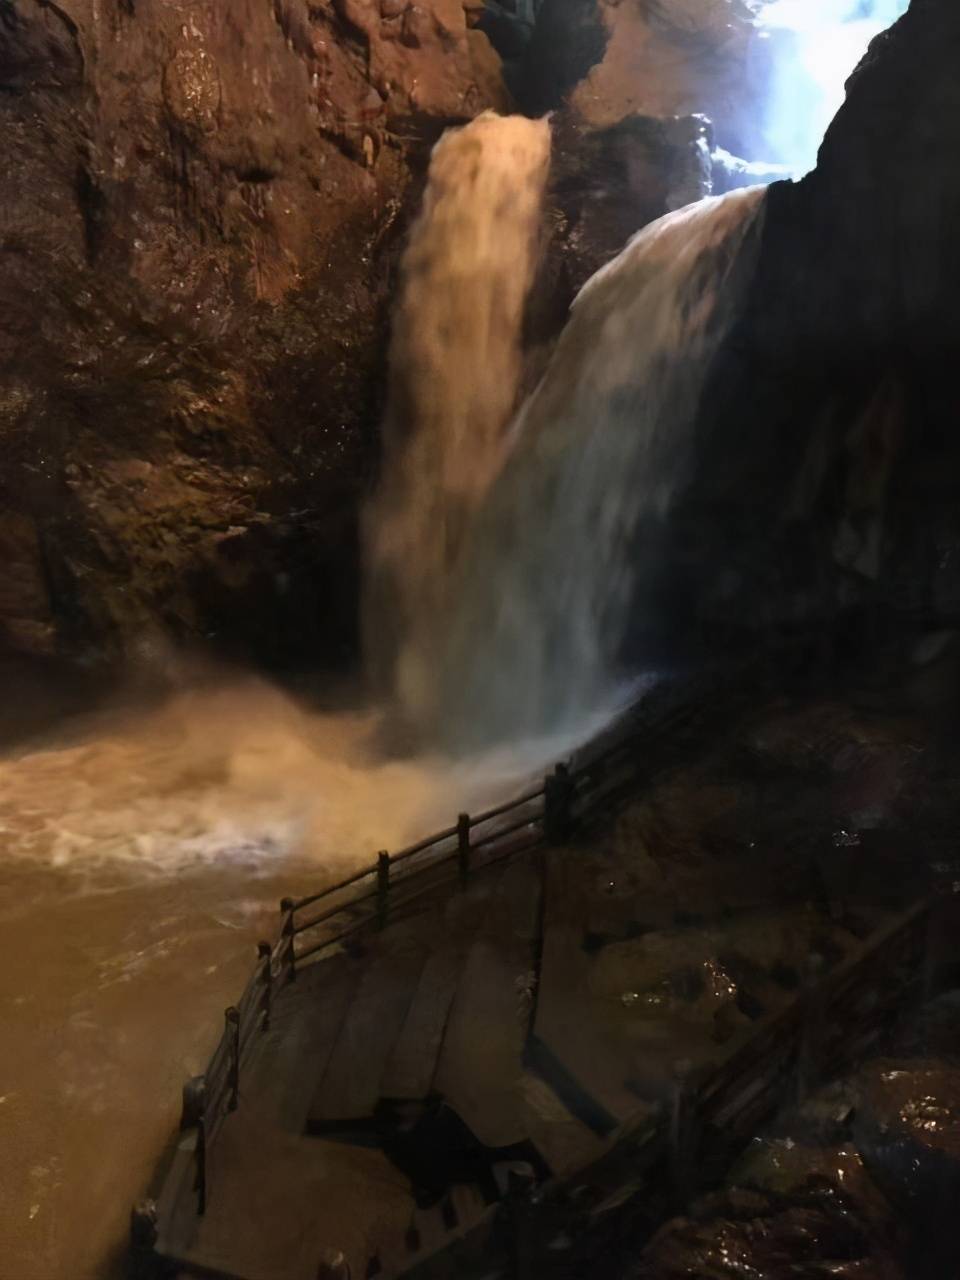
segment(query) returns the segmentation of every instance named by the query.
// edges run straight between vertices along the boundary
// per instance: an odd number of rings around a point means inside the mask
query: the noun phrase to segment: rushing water
[[[691,465],[697,404],[710,358],[735,314],[761,215],[762,193],[748,190],[680,211],[646,229],[582,291],[541,384],[517,412],[524,303],[535,265],[549,146],[548,123],[487,116],[446,136],[435,150],[423,213],[407,254],[392,343],[392,392],[382,489],[367,521],[371,580],[366,623],[381,676],[435,754],[402,761],[382,754],[379,714],[315,715],[258,683],[183,694],[149,714],[94,720],[62,739],[0,760],[0,1270],[1,1280],[82,1280],[117,1275],[130,1203],[142,1193],[175,1122],[181,1082],[201,1069],[219,1033],[219,1014],[243,986],[257,939],[274,935],[278,898],[323,881],[508,792],[596,727],[617,690],[616,660],[627,612],[636,602],[635,569]]]
[[[537,260],[542,201],[550,152],[549,122],[485,113],[463,128],[448,131],[433,151],[423,209],[404,257],[401,290],[392,322],[390,406],[384,434],[384,460],[380,490],[367,524],[367,631],[369,658],[378,670],[380,687],[398,687],[405,702],[415,705],[428,697],[431,673],[420,665],[420,637],[445,624],[451,580],[470,523],[498,464],[504,428],[515,406],[522,369],[521,342],[524,308]]]
[[[523,735],[572,730],[585,716],[618,698],[617,658],[634,595],[643,536],[652,537],[689,471],[699,399],[711,358],[732,320],[753,260],[763,189],[747,189],[677,211],[646,228],[582,289],[540,384],[520,409],[491,471],[489,438],[454,429],[442,435],[431,414],[406,442],[407,459],[419,459],[427,448],[434,457],[432,473],[471,476],[471,502],[439,569],[435,558],[397,554],[393,567],[397,597],[416,602],[421,611],[405,619],[395,692],[406,716],[429,739],[456,751]],[[404,507],[408,526],[399,534],[393,505],[380,527],[382,540],[402,549],[419,545],[421,515]],[[438,279],[427,309],[442,306],[435,293],[458,287],[455,271]],[[432,367],[402,370],[410,382],[424,375],[423,398],[432,388]],[[447,200],[472,201],[472,191],[449,191]],[[443,333],[439,335],[434,358],[443,363]]]

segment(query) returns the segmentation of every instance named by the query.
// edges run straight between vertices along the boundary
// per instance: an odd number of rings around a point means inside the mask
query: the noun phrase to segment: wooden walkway
[[[239,1106],[226,1117],[208,1166],[206,1212],[198,1216],[190,1160],[182,1160],[180,1186],[169,1176],[156,1250],[189,1274],[226,1276],[241,1280],[316,1280],[320,1261],[329,1248],[342,1249],[354,1277],[471,1273],[471,1257],[503,1251],[501,1204],[514,1177],[555,1184],[604,1163],[625,1132],[636,1132],[668,1112],[675,1092],[674,1048],[655,1050],[655,1039],[639,1044],[626,1010],[591,992],[591,954],[582,945],[596,908],[596,869],[576,846],[542,851],[495,868],[462,891],[427,904],[422,913],[366,938],[361,952],[336,952],[303,967],[274,1000],[270,1029],[253,1043],[242,1069]],[[790,1007],[796,994],[763,980],[754,1004],[767,1017]],[[718,1045],[702,1029],[684,1046],[691,1072],[715,1059]],[[429,1120],[442,1096],[441,1119]]]
[[[533,1174],[560,1174],[595,1155],[600,1141],[525,1064],[537,976],[543,884],[539,857],[529,857],[491,871],[464,891],[366,939],[362,955],[333,954],[305,967],[275,998],[270,1031],[258,1039],[243,1066],[239,1106],[227,1118],[209,1161],[207,1211],[199,1217],[188,1163],[174,1201],[162,1215],[158,1251],[191,1273],[212,1273],[252,1280],[316,1280],[319,1260],[330,1246],[344,1250],[354,1275],[400,1275],[493,1215],[478,1179],[456,1183],[433,1204],[418,1208],[408,1177],[380,1150],[384,1135],[374,1116],[382,1099],[396,1112],[440,1095],[475,1139],[481,1163],[488,1166],[499,1196],[511,1166]]]
[[[352,1280],[406,1276],[429,1280],[507,1275],[534,1280],[578,1274],[605,1249],[603,1233],[627,1214],[652,1224],[678,1205],[700,1173],[723,1164],[767,1116],[819,1072],[839,1070],[929,979],[934,905],[921,903],[890,925],[875,915],[855,935],[826,913],[815,919],[816,947],[833,956],[829,972],[801,988],[772,969],[749,965],[736,977],[738,1024],[723,1035],[690,995],[660,1000],[643,946],[630,953],[630,940],[650,936],[670,958],[702,928],[675,915],[675,903],[626,890],[614,902],[604,891],[610,863],[586,842],[552,843],[544,805],[543,837],[536,838],[527,798],[475,821],[472,847],[466,822],[394,859],[397,865],[442,841],[459,841],[461,859],[434,861],[388,914],[380,880],[373,895],[361,877],[347,888],[377,906],[355,926],[353,899],[340,912],[334,946],[321,933],[334,916],[319,895],[285,907],[282,941],[265,955],[206,1074],[215,1103],[188,1115],[155,1205],[133,1221],[147,1273],[158,1256],[187,1275],[243,1280],[316,1280],[331,1249],[344,1254]],[[588,766],[580,776],[602,809],[635,785],[646,759],[634,746],[614,749],[613,768]],[[600,981],[605,955],[623,945],[616,962],[635,964],[625,991]],[[490,817],[508,821],[508,844],[490,842],[482,825]],[[724,897],[722,917],[760,910],[748,892],[737,909]],[[301,908],[317,913],[297,936],[294,921]]]

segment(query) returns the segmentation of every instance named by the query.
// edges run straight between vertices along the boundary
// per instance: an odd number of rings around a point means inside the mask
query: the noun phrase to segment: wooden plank
[[[540,903],[540,877],[532,859],[509,864],[499,875],[481,931],[471,945],[451,1013],[436,1073],[436,1086],[479,1139],[488,1146],[502,1146],[527,1138],[520,1088],[527,1026],[521,1015],[521,988],[534,967]]]
[[[307,1133],[327,1133],[344,1131],[371,1118],[378,1097],[385,1064],[393,1050],[424,964],[425,951],[422,943],[404,935],[390,945],[385,938],[375,955],[368,960],[355,997],[349,1007],[328,1064],[317,1087],[307,1116],[306,1129]]]
[[[433,1084],[448,1019],[464,967],[469,947],[484,918],[497,883],[496,879],[484,878],[478,885],[462,893],[456,893],[447,905],[437,935],[436,947],[426,962],[393,1051],[387,1063],[380,1087],[380,1095],[385,1098],[402,1099],[422,1099],[429,1093]]]
[[[428,958],[405,1020],[380,1082],[380,1096],[395,1099],[423,1099],[429,1093],[432,1085],[449,1013],[461,975],[466,953],[466,946],[449,941],[442,945]]]
[[[280,989],[275,998],[270,1030],[255,1039],[241,1071],[241,1102],[284,1131],[301,1133],[318,1078],[322,1080],[363,972],[356,961],[341,955],[306,966],[294,982]]]

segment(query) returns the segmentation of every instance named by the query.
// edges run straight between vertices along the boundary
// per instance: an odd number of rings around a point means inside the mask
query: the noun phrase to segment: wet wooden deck
[[[227,1115],[208,1160],[206,1213],[197,1214],[192,1130],[184,1134],[163,1186],[156,1251],[188,1273],[242,1280],[316,1280],[327,1251],[342,1250],[353,1278],[415,1276],[420,1280],[516,1275],[541,1280],[556,1276],[570,1214],[593,1220],[618,1212],[631,1195],[668,1184],[673,1109],[678,1105],[678,1058],[690,1077],[710,1078],[703,1105],[738,1134],[737,1117],[761,1085],[763,1108],[776,1105],[801,1057],[796,1038],[806,1002],[772,964],[747,965],[722,1000],[736,1022],[721,1030],[708,1001],[682,996],[658,1004],[664,978],[704,966],[722,951],[749,953],[757,930],[788,928],[799,955],[823,949],[840,972],[884,923],[885,911],[862,909],[856,925],[804,900],[767,910],[777,866],[749,841],[699,887],[712,915],[690,916],[687,881],[634,881],[639,850],[622,846],[620,872],[611,872],[611,851],[590,837],[580,843],[527,850],[475,874],[465,888],[438,884],[411,913],[362,932],[349,952],[332,948],[298,969],[296,980],[275,991],[269,1030],[255,1037],[242,1063],[238,1108]],[[378,1121],[386,1104],[395,1117],[438,1096],[469,1131],[490,1167],[484,1179],[466,1165],[429,1205]],[[510,1194],[510,1169],[549,1183],[532,1260],[518,1259],[519,1227]],[[880,1008],[868,965],[860,965],[850,991],[865,989],[865,1010]],[[566,1200],[551,1237],[549,1190],[560,1185]],[[899,998],[900,968],[876,977]],[[843,1026],[861,1016],[851,1005]]]
[[[380,1099],[415,1103],[439,1093],[487,1149],[529,1143],[556,1179],[587,1168],[603,1154],[617,1128],[641,1125],[667,1104],[672,1089],[676,1035],[640,1044],[591,986],[591,957],[583,943],[596,912],[595,871],[582,849],[571,847],[544,850],[491,870],[467,887],[427,905],[423,912],[368,935],[356,953],[336,952],[303,967],[296,979],[276,994],[269,1031],[256,1039],[242,1065],[239,1107],[227,1116],[209,1158],[207,1212],[198,1216],[188,1150],[181,1157],[182,1178],[168,1177],[157,1251],[192,1274],[213,1274],[247,1280],[315,1280],[326,1249],[342,1249],[354,1277],[430,1274],[428,1260],[494,1228],[495,1207],[487,1203],[476,1181],[457,1184],[430,1208],[418,1208],[409,1179],[383,1152],[373,1115]],[[717,1050],[708,1035],[692,1035],[684,1051],[694,1066]],[[503,1192],[509,1160],[503,1158],[492,1169]]]
[[[158,1251],[189,1269],[252,1279],[314,1280],[325,1248],[343,1249],[355,1276],[400,1274],[481,1222],[490,1210],[476,1186],[459,1186],[429,1210],[417,1208],[407,1179],[378,1148],[372,1117],[379,1098],[419,1100],[439,1092],[485,1146],[497,1148],[529,1140],[557,1176],[590,1160],[603,1141],[525,1061],[536,1008],[534,993],[540,964],[544,879],[541,856],[509,863],[416,917],[369,936],[360,955],[335,954],[306,966],[275,1000],[270,1030],[254,1043],[242,1069],[239,1107],[227,1117],[209,1159],[207,1213],[198,1216],[189,1163],[183,1159],[183,1182],[162,1216]],[[642,1100],[625,1094],[636,1110]]]

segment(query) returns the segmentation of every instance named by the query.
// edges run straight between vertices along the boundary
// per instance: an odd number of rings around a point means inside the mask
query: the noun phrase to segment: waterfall
[[[433,168],[425,213],[410,245],[394,357],[396,383],[404,393],[405,436],[392,436],[384,485],[371,517],[373,568],[380,575],[373,616],[384,633],[400,624],[393,688],[406,719],[432,741],[456,752],[508,739],[567,731],[616,696],[617,660],[636,600],[638,567],[692,467],[698,405],[710,359],[733,320],[758,238],[763,189],[741,190],[676,211],[646,228],[582,288],[539,384],[503,432],[517,380],[522,279],[528,281],[546,142],[541,134],[528,133],[524,169],[509,182],[524,215],[523,230],[493,204],[478,209],[475,183],[438,188]],[[514,243],[511,291],[498,308],[510,316],[496,368],[478,368],[468,334],[486,328],[491,314],[470,315],[481,258],[472,248],[501,239]],[[464,271],[450,232],[462,216],[471,226]],[[451,149],[465,144],[473,125],[453,136]],[[492,284],[479,292],[492,311]],[[487,144],[494,122],[480,123]],[[486,232],[477,225],[484,216],[495,220]],[[462,325],[443,328],[455,312]],[[393,616],[382,611],[392,595]]]
[[[417,721],[431,698],[430,673],[421,665],[432,633],[446,624],[452,572],[462,555],[464,539],[498,465],[504,429],[515,409],[521,373],[521,342],[524,308],[538,258],[542,204],[550,156],[549,122],[486,112],[464,127],[447,131],[433,150],[423,207],[404,257],[399,300],[394,314],[390,353],[390,383],[381,484],[366,520],[367,575],[365,625],[368,662],[379,685],[395,691]]]

